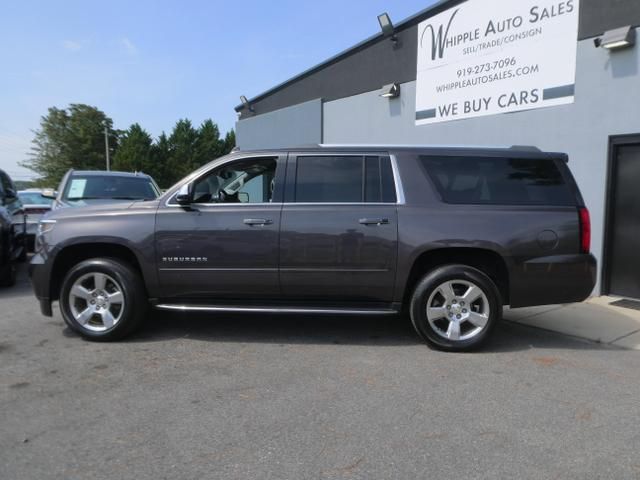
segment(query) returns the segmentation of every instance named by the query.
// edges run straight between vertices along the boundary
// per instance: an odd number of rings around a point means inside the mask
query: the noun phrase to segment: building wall
[[[590,39],[578,43],[575,103],[571,105],[415,127],[415,81],[402,84],[400,98],[391,100],[379,97],[378,90],[325,103],[323,107],[323,143],[457,144],[466,145],[534,145],[544,150],[567,152],[570,156],[570,165],[592,215],[593,233],[592,249],[598,258],[600,267],[602,258],[609,136],[640,133],[640,47],[623,51],[610,53],[604,49],[595,47]]]
[[[237,122],[236,127],[237,145],[243,150],[248,150],[266,148],[277,148],[293,146],[309,145],[321,143],[322,137],[322,101],[317,99]]]
[[[243,120],[258,116],[300,103],[319,98],[330,101],[370,91],[391,83],[404,83],[416,80],[416,68],[418,25],[421,21],[464,2],[467,0],[443,0],[395,26],[399,41],[395,48],[389,39],[378,34],[315,67],[256,97],[251,99],[253,113],[239,106],[237,110]],[[640,0],[580,0],[580,17],[578,38],[582,40],[600,35],[607,30],[626,25],[640,26]],[[376,19],[371,18],[372,25],[375,29]]]

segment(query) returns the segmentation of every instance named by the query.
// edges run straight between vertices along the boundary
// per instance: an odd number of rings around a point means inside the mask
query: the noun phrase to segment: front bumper
[[[520,263],[513,271],[511,277],[511,288],[510,303],[513,308],[533,306],[562,304],[582,302],[591,296],[596,285],[597,267],[597,262],[594,256],[590,254],[580,254],[576,255],[562,255],[536,258]]]
[[[51,262],[46,260],[40,253],[36,253],[33,257],[29,266],[29,274],[34,292],[40,304],[41,313],[45,316],[52,317],[51,294],[51,287],[50,283],[51,275]]]

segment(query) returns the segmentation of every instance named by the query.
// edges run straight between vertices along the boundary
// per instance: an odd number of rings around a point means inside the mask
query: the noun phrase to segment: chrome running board
[[[387,309],[364,309],[342,308],[311,308],[289,307],[254,307],[248,306],[244,307],[234,306],[208,306],[160,304],[154,307],[160,310],[190,312],[222,312],[245,313],[264,313],[287,314],[317,314],[324,315],[328,314],[341,315],[395,315],[399,313],[397,310]]]

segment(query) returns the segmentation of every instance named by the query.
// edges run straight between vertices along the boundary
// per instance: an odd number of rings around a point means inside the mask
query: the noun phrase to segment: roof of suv
[[[382,144],[320,144],[316,145],[295,146],[290,148],[282,148],[251,150],[236,150],[232,153],[246,153],[299,152],[320,152],[343,151],[374,152],[386,151],[391,152],[421,152],[425,154],[458,155],[488,155],[502,157],[513,156],[531,158],[561,158],[567,161],[567,154],[558,152],[545,152],[534,146],[474,146],[452,145],[404,145]]]

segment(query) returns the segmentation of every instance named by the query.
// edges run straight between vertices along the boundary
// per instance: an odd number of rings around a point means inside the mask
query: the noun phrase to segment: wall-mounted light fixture
[[[633,47],[636,42],[636,29],[630,26],[619,28],[605,32],[603,36],[595,39],[594,43],[597,48],[604,48],[608,50],[618,50]]]
[[[251,112],[253,112],[255,111],[253,107],[248,100],[246,96],[242,95],[241,97],[240,95],[240,99],[245,109],[246,109]]]
[[[391,41],[395,44],[399,41],[395,32],[395,28],[389,16],[386,12],[378,16],[378,21],[380,25],[382,32],[385,37],[390,37]]]
[[[394,84],[387,85],[382,88],[380,95],[380,97],[387,98],[397,98],[399,97],[401,92],[400,85],[396,83],[392,83]]]

